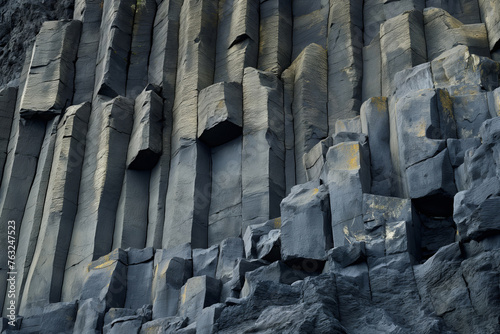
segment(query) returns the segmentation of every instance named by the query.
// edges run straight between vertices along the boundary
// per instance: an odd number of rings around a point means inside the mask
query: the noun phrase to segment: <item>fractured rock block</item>
[[[241,85],[235,82],[220,82],[203,89],[199,94],[198,101],[198,137],[204,142],[211,147],[220,145],[230,141],[241,135],[242,131],[242,90]]]
[[[75,72],[75,62],[81,30],[81,21],[47,21],[43,25],[36,39],[28,77],[22,97],[20,115],[25,118],[39,117],[43,119],[47,119],[61,113],[71,103],[73,95],[73,83]]]
[[[479,136],[479,130],[484,121],[485,121],[491,117],[488,104],[487,95],[484,91],[472,94],[464,95],[458,95],[453,97],[453,110],[455,120],[457,127],[457,138],[471,138]]]
[[[228,82],[232,81],[242,83],[244,68],[249,67],[256,67],[258,55],[259,35],[259,0],[220,0],[218,11],[219,12],[218,23],[215,70],[214,77],[214,82]]]
[[[203,309],[216,303],[219,301],[220,289],[220,280],[206,276],[196,277],[190,278],[182,288],[181,295],[179,299],[179,316],[188,318],[188,323],[193,323],[200,314]]]
[[[41,318],[40,333],[46,334],[55,333],[65,333],[69,334],[73,333],[74,322],[75,322],[77,315],[77,309],[78,307],[77,302],[62,302],[60,303],[54,303],[49,305],[45,307]]]
[[[135,6],[136,0],[112,0],[103,2],[103,14],[101,24],[99,45],[96,62],[96,73],[94,94],[100,94],[113,98],[119,95],[124,96],[126,92],[127,70],[128,65]]]
[[[100,333],[103,324],[104,318],[105,308],[106,306],[104,302],[100,302],[97,298],[90,298],[92,299],[83,300],[79,301],[78,310],[74,326],[74,332],[81,333],[85,333],[94,334]]]
[[[136,309],[141,307],[144,305],[148,305],[152,304],[152,295],[153,273],[153,261],[152,257],[148,262],[133,264],[129,263],[127,270],[127,291],[124,306],[126,308]]]
[[[362,131],[360,116],[357,116],[352,118],[346,119],[340,119],[336,121],[335,126],[335,135],[336,135],[342,132],[359,133],[363,132]]]
[[[303,163],[305,167],[308,181],[319,179],[322,169],[324,165],[327,152],[329,147],[333,146],[333,141],[331,136],[317,143],[310,151],[303,155]]]
[[[292,49],[292,5],[290,1],[284,0],[268,0],[264,1],[260,1],[260,24],[259,47],[258,69],[265,71],[272,72],[279,75],[288,67],[291,61]]]
[[[320,186],[319,181],[312,181],[305,184],[293,187],[291,193],[281,202],[281,215],[282,219],[281,234],[281,256],[284,261],[303,259],[325,260],[326,256],[326,251],[333,247],[331,232],[330,205],[328,195],[328,189],[323,185]]]
[[[500,40],[500,12],[499,3],[493,0],[478,0],[482,22],[484,22],[488,31],[489,46],[491,51],[498,49]]]
[[[145,90],[135,99],[134,114],[134,122],[130,139],[127,157],[127,167],[130,169],[137,169],[141,170],[153,168],[158,160],[162,151],[162,126],[163,104],[162,100],[153,90]]]
[[[247,227],[243,235],[243,239],[244,245],[245,255],[247,259],[257,259],[258,257],[257,244],[261,238],[263,236],[269,233],[271,230],[276,229],[281,227],[281,218],[276,219],[267,221],[266,223],[250,225]]]
[[[202,276],[204,275],[215,278],[218,263],[219,253],[219,245],[214,245],[207,249],[193,249],[193,276]]]
[[[453,17],[444,10],[436,8],[428,8],[424,10],[424,21],[428,60],[431,61],[439,56],[445,51],[449,50],[458,45],[464,45],[468,46],[471,53],[481,56],[489,57],[490,55],[486,28],[483,24],[465,25],[461,22]]]
[[[173,317],[169,317],[161,318],[151,321],[144,323],[141,328],[140,334],[159,333],[168,333],[174,331],[174,332],[186,327],[187,323],[187,319],[186,318],[171,316]]]
[[[216,278],[221,280],[223,284],[224,283],[230,280],[234,267],[238,260],[244,257],[244,245],[242,239],[233,237],[223,240],[220,245],[220,249],[218,263],[217,267]]]
[[[279,204],[285,196],[285,174],[284,165],[285,155],[284,140],[283,89],[281,82],[274,74],[253,69],[246,68],[243,83],[243,129],[242,164],[242,231],[249,225],[265,222],[271,218],[280,217]]]
[[[447,147],[450,160],[453,167],[456,168],[463,164],[464,162],[466,152],[470,149],[477,149],[481,144],[480,138],[466,138],[464,139],[447,139]]]
[[[426,0],[426,8],[434,7],[441,8],[449,13],[461,22],[465,24],[473,24],[480,23],[481,21],[479,5],[477,0]]]
[[[422,13],[416,10],[412,10],[386,21],[380,28],[380,39],[382,54],[382,96],[389,96],[394,89],[393,79],[395,74],[400,71],[420,64],[426,62],[427,58],[424,29],[423,18]]]

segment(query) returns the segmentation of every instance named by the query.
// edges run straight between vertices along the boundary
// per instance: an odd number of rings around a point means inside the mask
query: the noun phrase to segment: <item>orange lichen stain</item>
[[[279,218],[275,218],[274,221],[274,228],[276,229],[280,229],[281,227],[281,222],[282,224],[281,217],[277,217]]]
[[[185,285],[182,290],[181,302],[183,305],[186,301],[187,297],[187,288]]]
[[[439,93],[439,97],[443,108],[444,113],[446,114],[453,119],[454,118],[453,111],[453,104],[452,97],[444,90],[440,90]]]
[[[387,109],[387,97],[376,97],[371,100],[379,112],[385,112]]]
[[[317,189],[316,187],[313,191],[313,195],[316,195],[319,191],[318,187]]]
[[[359,169],[360,162],[359,159],[359,149],[357,144],[353,145],[345,145],[343,146],[346,151],[347,159],[347,169],[350,170],[355,170]]]

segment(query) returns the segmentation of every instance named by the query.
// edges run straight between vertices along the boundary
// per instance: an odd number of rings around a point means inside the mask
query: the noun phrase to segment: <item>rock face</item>
[[[44,10],[33,0],[0,1],[0,305],[2,334],[15,333],[424,333],[500,334],[500,81],[500,8],[497,0],[85,0],[43,1]],[[29,38],[35,28],[39,32],[34,42]]]

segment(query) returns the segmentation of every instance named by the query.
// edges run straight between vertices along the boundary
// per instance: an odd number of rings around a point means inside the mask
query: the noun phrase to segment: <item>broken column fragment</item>
[[[207,307],[218,302],[219,298],[221,285],[219,280],[208,276],[199,276],[197,277],[190,278],[182,288],[180,297],[179,298],[179,315],[188,318],[188,322],[191,323],[195,322],[197,317],[200,315],[203,308]]]
[[[220,82],[203,89],[199,94],[198,101],[198,137],[208,145],[212,147],[220,145],[230,141],[241,135],[242,131],[242,89],[241,85],[235,82]]]
[[[37,117],[47,119],[59,114],[70,105],[73,97],[73,89],[75,70],[75,63],[81,29],[81,21],[48,21],[44,23],[37,37],[34,47],[26,87],[23,92],[20,113],[23,118]]]
[[[219,12],[217,37],[216,58],[214,78],[214,82],[242,82],[244,68],[257,66],[259,39],[259,0],[220,0],[218,11]]]
[[[260,0],[260,24],[259,47],[258,69],[271,72],[280,75],[289,65],[291,61],[292,49],[292,6],[290,1],[286,0]]]
[[[243,231],[248,225],[261,223],[280,216],[279,205],[285,194],[284,161],[285,157],[284,142],[283,87],[281,82],[273,73],[260,71],[252,68],[246,68],[243,83],[243,137],[242,160],[242,207]]]
[[[96,62],[95,83],[94,95],[99,94],[113,98],[119,95],[124,96],[126,92],[127,70],[129,59],[129,55],[131,44],[131,38],[136,0],[111,0],[103,2],[103,13],[100,31],[100,36],[99,45]]]

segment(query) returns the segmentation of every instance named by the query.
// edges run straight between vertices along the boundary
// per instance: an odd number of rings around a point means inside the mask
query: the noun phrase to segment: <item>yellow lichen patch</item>
[[[187,296],[187,288],[185,285],[182,289],[181,303],[184,304],[186,302]]]
[[[110,261],[105,261],[105,262],[93,268],[96,269],[100,269],[108,267],[112,265],[115,261],[114,261],[108,260]]]
[[[313,191],[312,195],[316,195],[319,191],[318,187],[317,189],[316,187]]]
[[[358,145],[349,145],[348,150],[348,169],[350,170],[354,170],[359,169],[360,165],[359,156],[359,150]]]
[[[280,229],[281,227],[281,217],[277,217],[279,218],[275,218],[274,221],[274,228],[276,229]]]
[[[373,103],[379,112],[385,112],[387,109],[387,97],[376,97],[372,98],[372,100]]]
[[[453,104],[452,97],[444,90],[439,90],[439,97],[443,108],[443,112],[449,116],[449,117],[454,118],[453,111]]]

